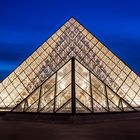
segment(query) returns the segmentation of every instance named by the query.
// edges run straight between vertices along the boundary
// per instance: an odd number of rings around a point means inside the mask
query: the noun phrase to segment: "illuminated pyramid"
[[[34,112],[57,113],[83,113],[106,112],[138,111],[140,107],[140,78],[127,66],[108,49],[97,39],[82,26],[73,18],[71,18],[55,33],[44,43],[30,56],[19,66],[4,80],[0,84],[0,111],[27,112]]]

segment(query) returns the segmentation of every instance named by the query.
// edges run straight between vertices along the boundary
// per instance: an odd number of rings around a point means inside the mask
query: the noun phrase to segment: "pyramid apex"
[[[74,17],[71,17],[69,20],[69,22],[73,24],[76,20]]]

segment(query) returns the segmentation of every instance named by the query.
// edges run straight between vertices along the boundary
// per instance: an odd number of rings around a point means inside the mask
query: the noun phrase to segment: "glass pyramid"
[[[82,113],[105,112],[135,111],[139,110],[140,106],[140,77],[135,74],[131,69],[118,58],[97,39],[73,18],[71,18],[30,56],[19,66],[5,79],[0,83],[0,111],[30,112],[62,113]]]

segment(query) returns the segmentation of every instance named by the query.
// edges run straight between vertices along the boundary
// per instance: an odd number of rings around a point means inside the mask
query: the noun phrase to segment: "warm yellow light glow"
[[[83,82],[83,84],[81,81],[81,87],[82,89],[86,89],[87,88],[87,84]]]
[[[67,82],[63,81],[59,84],[59,88],[62,90],[66,87],[66,83]]]

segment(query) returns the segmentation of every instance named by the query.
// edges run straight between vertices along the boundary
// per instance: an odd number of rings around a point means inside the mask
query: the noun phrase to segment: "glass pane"
[[[15,112],[23,112],[24,110],[24,108],[25,102],[22,102],[22,103],[18,105],[19,106],[15,108],[14,111]]]
[[[70,73],[67,75],[56,84],[57,86],[57,90],[55,91],[57,91],[56,95],[57,95],[69,85],[70,85],[71,81],[71,74]]]
[[[46,111],[42,108],[47,108],[48,110],[48,107],[50,111],[51,109],[53,112],[53,103],[50,107],[50,103],[53,102],[54,104],[54,90],[55,92],[54,86],[52,89],[41,96],[40,100],[40,104],[39,108],[41,108],[38,110],[42,110]]]
[[[36,106],[33,104],[37,104],[35,102],[37,101],[38,103],[40,93],[40,88],[39,88],[36,90],[26,99],[25,104],[25,112],[26,110],[30,110],[30,108],[33,108],[31,110],[35,111],[36,110],[38,109],[38,104]]]
[[[8,95],[7,91],[5,89],[1,92],[0,96],[3,101]]]
[[[6,87],[11,83],[8,77],[3,81],[4,88],[5,87]]]
[[[81,102],[78,101],[80,100],[76,100],[76,113],[91,113],[91,111],[86,108]]]
[[[121,101],[119,96],[118,96],[112,91],[108,88],[107,89],[107,94],[109,106],[110,111],[116,111],[114,112],[121,111],[123,110],[120,108],[120,101]]]
[[[93,111],[96,112],[107,112],[108,108],[107,110],[107,107],[104,107],[95,100],[97,100],[96,98],[93,102]]]
[[[56,112],[58,113],[71,113],[71,100],[66,104],[61,108],[61,109]]]
[[[75,64],[75,71],[81,75],[82,75],[82,77],[88,81],[89,81],[89,71],[79,63],[76,61]]]
[[[51,88],[55,86],[55,78],[56,74],[54,75],[47,80],[42,86],[42,94],[43,94],[51,89]]]
[[[65,75],[71,71],[71,61],[70,61],[60,69],[57,73],[57,81],[58,81],[64,77]]]
[[[93,85],[92,87],[92,96],[94,100],[93,102],[93,106],[94,110],[99,111],[103,110],[104,112],[104,109],[108,109],[107,100],[106,96],[103,94],[105,93],[103,93],[95,87]]]
[[[133,107],[139,108],[140,106],[140,96],[136,95],[133,101],[136,103]],[[132,104],[133,106],[133,103]],[[136,104],[137,104],[137,105],[136,106]]]
[[[0,93],[4,88],[3,83],[2,85],[0,82]]]
[[[134,111],[134,109],[132,109],[129,105],[122,101],[123,110],[126,111]],[[136,107],[136,109],[137,109],[137,108]]]
[[[43,107],[40,111],[41,112],[53,113],[54,109],[54,100],[51,100],[48,104]]]
[[[75,77],[76,75],[75,80],[76,84],[89,94],[90,94],[90,85],[89,81],[88,81],[81,76],[81,75],[76,72]],[[89,77],[88,76],[88,78],[89,78]]]
[[[59,108],[60,110],[60,106],[61,108],[71,97],[71,86],[70,86],[67,88],[55,97],[55,110],[56,112]]]
[[[83,91],[85,90],[83,90],[77,86],[76,87],[76,99],[77,99],[86,107],[90,110],[92,111],[92,100],[90,96],[86,93]],[[77,108],[76,107],[76,109],[77,109]]]
[[[91,75],[91,82],[94,88],[95,88],[104,94],[105,90],[104,92],[105,88],[105,87],[103,83],[97,78],[93,75]]]
[[[38,112],[38,106],[39,100],[37,100],[37,101],[33,103],[30,107],[26,109],[26,112]]]

